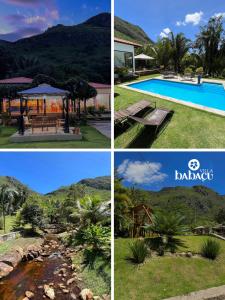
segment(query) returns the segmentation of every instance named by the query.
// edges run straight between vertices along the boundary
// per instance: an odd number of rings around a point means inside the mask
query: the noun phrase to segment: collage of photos
[[[225,37],[225,0],[63,0],[0,0],[0,300],[212,300],[225,300]]]

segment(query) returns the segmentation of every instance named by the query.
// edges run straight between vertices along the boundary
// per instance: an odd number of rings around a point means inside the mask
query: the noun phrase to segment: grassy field
[[[6,221],[5,225],[6,223],[6,233],[10,232],[11,231],[15,221],[15,216],[6,216],[5,223]],[[0,229],[0,235],[5,233],[4,232],[4,231]]]
[[[115,138],[115,148],[196,148],[217,148],[221,149],[225,147],[225,138],[224,140],[225,124],[224,117],[192,108],[165,100],[137,92],[127,90],[117,86],[114,92],[120,94],[115,97],[115,110],[124,109],[130,105],[144,99],[156,102],[157,107],[164,107],[175,111],[174,115],[168,125],[163,132],[159,135],[157,139],[153,140],[151,133],[144,129],[144,126],[136,124]],[[140,79],[144,79],[156,76],[156,75],[152,76],[147,76]]]
[[[221,240],[217,240],[221,243],[222,252],[216,262],[201,258],[171,257],[167,256],[163,257],[155,257],[147,259],[144,265],[138,267],[130,262],[127,258],[129,257],[129,247],[130,239],[115,239],[115,300],[137,300],[141,299],[146,300],[157,300],[180,295],[186,294],[190,292],[217,286],[223,285],[225,276],[225,267],[224,263],[225,255],[225,242]],[[199,252],[202,242],[207,238],[205,237],[191,236],[193,237],[182,237],[182,239],[186,244],[187,248],[181,250],[185,252],[188,251]]]
[[[111,268],[109,267],[105,267],[103,273],[99,274],[97,268],[102,264],[101,261],[98,261],[94,269],[86,268],[85,267],[79,275],[83,280],[85,284],[86,287],[90,289],[97,295],[110,294],[111,279]],[[73,259],[73,263],[77,265],[82,265],[83,257],[82,253],[78,253]]]
[[[52,142],[41,142],[19,143],[13,143],[9,142],[9,137],[17,131],[17,128],[13,127],[0,127],[0,148],[56,148],[86,148],[84,149],[93,148],[110,148],[110,139],[107,138],[100,133],[95,129],[89,126],[80,126],[82,134],[83,134],[83,140],[81,141],[74,141]]]

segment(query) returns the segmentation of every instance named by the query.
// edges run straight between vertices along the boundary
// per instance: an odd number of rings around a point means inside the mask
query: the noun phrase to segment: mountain
[[[199,186],[187,187],[178,186],[176,187],[168,187],[156,192],[154,191],[138,190],[139,195],[138,198],[143,200],[139,201],[150,206],[155,211],[177,212],[186,217],[186,222],[190,225],[194,223],[196,218],[198,224],[202,225],[209,222],[213,222],[216,215],[220,208],[225,208],[225,196],[219,194],[213,190],[207,187],[203,186]]]
[[[153,42],[149,37],[144,31],[143,29],[138,26],[128,22],[118,17],[115,17],[114,19],[115,37],[127,40],[138,43],[143,44],[149,44],[149,43],[153,44]]]
[[[13,177],[9,176],[0,176],[0,186],[4,184],[5,184],[18,189],[26,189],[28,193],[36,194],[40,194],[36,192],[31,189],[24,184],[22,183],[17,179]]]
[[[38,74],[44,74],[52,77],[59,81],[64,81],[74,77],[80,77],[92,82],[110,83],[111,71],[111,15],[108,13],[104,13],[91,18],[84,23],[73,26],[65,26],[60,24],[51,28],[47,29],[44,33],[27,38],[19,40],[15,42],[8,42],[0,41],[0,78],[23,76],[34,77]]]
[[[77,186],[81,186],[84,188],[85,194],[90,195],[97,194],[101,196],[104,202],[110,200],[111,196],[111,191],[110,193],[111,187],[111,177],[109,176],[103,176],[101,177],[92,178],[84,179],[82,180],[77,183],[72,184],[72,185],[60,187],[60,188],[45,195],[48,196],[60,197],[64,198],[70,193],[71,189],[76,189]]]

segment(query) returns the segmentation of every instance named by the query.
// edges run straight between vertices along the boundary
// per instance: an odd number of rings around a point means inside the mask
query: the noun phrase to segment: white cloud
[[[162,32],[160,33],[160,37],[163,38],[165,38],[169,36],[167,35],[171,32],[170,28],[164,28]]]
[[[160,171],[162,167],[161,163],[156,162],[142,161],[131,161],[127,159],[128,160],[124,160],[117,170],[118,174],[122,176],[126,181],[135,184],[147,184],[156,183],[164,181],[167,176],[167,174],[163,173]]]
[[[225,12],[221,12],[214,14],[213,17],[218,17],[223,16],[221,17],[225,18]]]
[[[188,14],[185,16],[185,20],[183,21],[177,21],[176,24],[178,26],[186,26],[188,24],[192,24],[194,26],[198,25],[201,21],[203,16],[203,12],[201,10],[200,12],[196,12],[194,13]]]

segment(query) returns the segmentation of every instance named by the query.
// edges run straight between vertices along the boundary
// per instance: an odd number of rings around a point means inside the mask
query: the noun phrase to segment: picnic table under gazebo
[[[10,139],[13,142],[47,141],[72,140],[79,140],[83,138],[78,127],[70,130],[69,123],[69,93],[68,91],[53,87],[47,84],[41,84],[38,86],[33,88],[18,92],[20,96],[20,105],[19,128],[18,132],[11,136]],[[62,102],[62,115],[60,120],[58,116],[51,116],[46,113],[46,105],[48,100],[53,96],[58,97]],[[29,118],[29,110],[28,103],[29,99],[36,99],[37,111],[36,116],[32,116],[31,121]]]
[[[46,106],[47,102],[52,96],[56,97],[60,97],[62,101],[62,119],[65,119],[64,126],[65,133],[69,133],[69,99],[68,97],[69,93],[68,91],[53,87],[48,84],[41,84],[36,87],[22,91],[18,92],[20,96],[20,116],[19,129],[19,133],[23,135],[24,134],[25,126],[24,120],[27,120],[26,118],[24,119],[24,112],[27,117],[29,110],[28,103],[29,99],[36,99],[36,106],[37,116],[36,118],[37,122],[35,123],[35,117],[33,123],[37,124],[33,127],[38,126],[38,122],[41,123],[42,118],[42,130],[44,121],[45,123],[50,125],[53,124],[53,117],[46,117]]]

